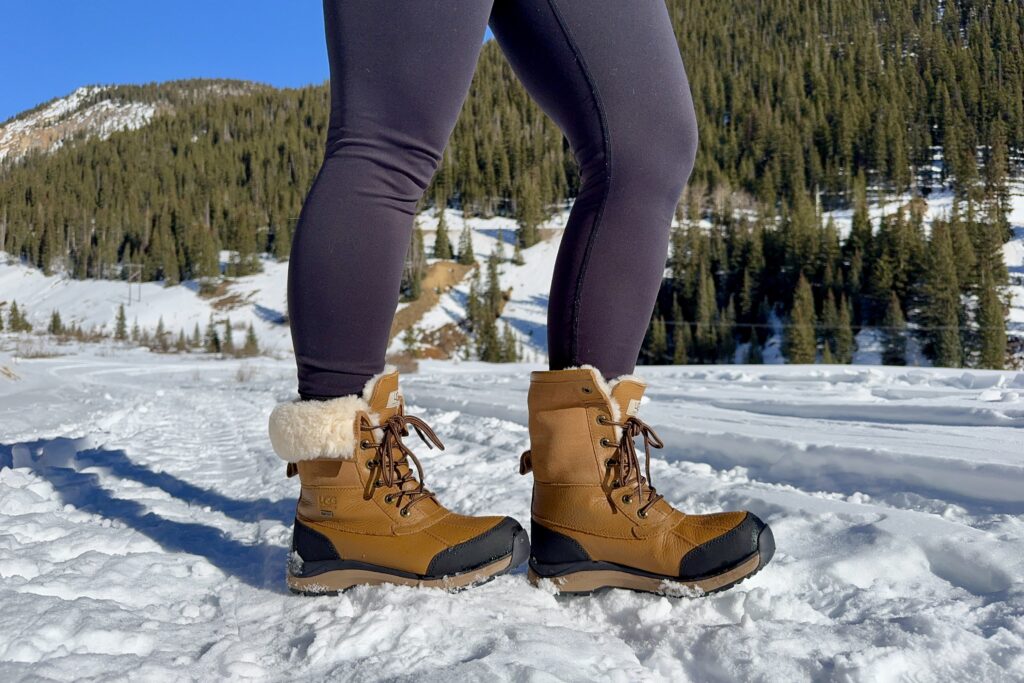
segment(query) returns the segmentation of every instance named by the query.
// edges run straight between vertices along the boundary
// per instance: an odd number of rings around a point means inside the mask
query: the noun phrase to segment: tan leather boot
[[[270,417],[269,432],[276,453],[288,462],[288,476],[298,474],[301,482],[287,582],[292,591],[305,594],[333,593],[360,584],[388,583],[449,588],[460,588],[512,570],[528,558],[529,542],[526,532],[512,517],[468,517],[446,510],[423,484],[421,464],[402,440],[411,428],[429,445],[444,447],[429,426],[417,417],[405,415],[397,371],[390,367],[367,383],[362,396],[349,396],[326,401],[301,401],[277,406]]]
[[[672,508],[650,484],[650,447],[661,448],[663,444],[651,428],[636,416],[646,384],[631,375],[607,383],[596,369],[586,366],[574,369],[533,373],[529,394],[530,451],[523,454],[521,472],[533,471],[532,538],[529,578],[534,583],[549,578],[561,592],[588,592],[605,586],[680,595],[724,590],[760,570],[774,554],[774,540],[770,528],[750,512],[689,515]],[[643,437],[646,459],[646,476],[642,476],[634,438]]]

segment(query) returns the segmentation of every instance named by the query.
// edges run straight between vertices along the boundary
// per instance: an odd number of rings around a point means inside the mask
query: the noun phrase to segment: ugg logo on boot
[[[328,517],[333,517],[333,508],[337,505],[337,500],[336,496],[321,495],[318,498],[319,505],[321,509],[320,512],[321,516]]]
[[[401,396],[400,390],[395,390],[390,393],[386,406],[386,408],[396,408],[400,406],[400,402]]]

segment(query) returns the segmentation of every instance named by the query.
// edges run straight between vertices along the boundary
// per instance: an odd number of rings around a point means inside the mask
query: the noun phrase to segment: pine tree
[[[928,266],[925,272],[922,290],[922,325],[927,335],[926,349],[937,366],[958,367],[962,366],[963,354],[960,333],[962,307],[960,299],[960,288],[957,275],[949,226],[945,221],[935,220],[933,224],[928,251]]]
[[[115,339],[119,341],[123,341],[127,339],[128,333],[126,320],[126,316],[123,304],[119,304],[115,325]]]
[[[684,365],[689,364],[689,350],[692,345],[692,336],[688,323],[678,319],[675,322],[673,332],[673,357],[672,362],[676,365]]]
[[[786,355],[789,363],[800,364],[813,363],[816,358],[815,316],[813,295],[808,281],[801,275],[798,281],[786,339]]]
[[[514,246],[512,261],[511,261],[514,265],[521,266],[525,264],[525,260],[522,254],[520,245],[517,239]]]
[[[504,322],[501,341],[501,362],[507,362],[511,363],[520,361],[520,356],[516,338],[509,323]]]
[[[205,350],[209,353],[220,353],[222,349],[221,340],[214,322],[212,314],[211,315],[207,327],[204,342]]]
[[[539,231],[538,227],[542,219],[542,213],[537,174],[532,171],[523,178],[523,185],[520,192],[518,212],[519,226],[517,230],[517,242],[524,248],[528,248],[539,242]]]
[[[486,316],[478,322],[475,333],[478,358],[482,361],[489,362],[501,362],[501,344],[497,328],[496,319],[490,316]]]
[[[458,263],[465,265],[472,265],[476,263],[476,259],[473,247],[472,232],[468,222],[464,222],[464,226],[460,235],[459,244],[459,254]]]
[[[488,259],[487,268],[487,286],[485,294],[485,304],[490,315],[495,318],[499,316],[503,307],[504,301],[504,297],[501,288],[498,265],[499,265],[499,259],[497,252],[493,252]]]
[[[203,343],[203,338],[200,331],[200,327],[196,321],[189,343],[192,348],[199,348]]]
[[[250,322],[247,329],[245,339],[243,350],[243,354],[250,357],[258,355],[260,351],[257,337],[252,322]]]
[[[140,343],[142,338],[142,334],[137,318],[133,319],[133,325],[131,331],[131,341],[135,343]]]
[[[983,276],[979,296],[977,315],[978,333],[978,367],[1001,370],[1005,367],[1007,348],[1006,319],[1006,309],[991,275],[987,271]]]
[[[406,257],[401,288],[405,301],[413,301],[420,298],[422,291],[422,281],[424,277],[426,268],[426,261],[423,232],[421,226],[417,223],[412,231],[411,242]]]
[[[12,332],[32,332],[32,326],[28,320],[26,314],[23,309],[19,308],[17,302],[12,300],[11,306],[9,311],[8,320],[8,329]]]
[[[835,359],[828,344],[824,344],[822,351],[822,355],[821,362],[827,365],[835,364]]]
[[[410,326],[403,331],[402,336],[402,342],[405,353],[409,355],[412,358],[419,358],[419,336],[414,326]]]
[[[504,228],[499,227],[497,232],[496,241],[494,247],[494,253],[500,262],[505,262],[505,247]]]
[[[672,339],[672,362],[676,365],[684,365],[689,363],[689,355],[693,342],[692,336],[689,325],[685,320],[678,296],[673,296],[672,317],[673,330]]]
[[[52,313],[48,328],[48,333],[52,335],[61,335],[65,333],[65,329],[58,311],[55,309]]]
[[[852,325],[852,310],[844,295],[840,298],[837,325],[834,337],[834,358],[837,363],[844,364],[852,363],[856,346]]]
[[[696,354],[702,363],[713,359],[717,345],[717,313],[715,285],[707,268],[702,266],[699,278],[697,297],[697,314],[694,338]]]
[[[718,337],[718,346],[717,355],[721,362],[730,363],[735,362],[735,353],[736,349],[735,334],[734,330],[735,326],[735,306],[734,301],[730,298],[729,304],[719,314]]]
[[[233,333],[230,318],[226,316],[224,323],[224,334],[221,343],[220,351],[227,355],[235,355],[235,346],[233,342]]]
[[[819,335],[822,346],[823,358],[826,352],[828,352],[828,358],[833,359],[836,349],[836,341],[839,324],[839,316],[832,291],[828,290],[822,305],[821,320],[821,334]]]
[[[650,327],[648,349],[649,358],[651,364],[663,364],[666,358],[668,346],[666,327],[664,318],[656,313],[651,322]]]
[[[158,319],[158,323],[155,334],[155,342],[160,351],[165,352],[169,351],[169,343],[167,337],[167,332],[161,315]]]
[[[175,351],[179,353],[187,352],[188,348],[188,344],[183,328],[180,328],[175,344]]]
[[[907,339],[907,330],[906,321],[898,298],[895,292],[891,292],[889,302],[882,324],[882,336],[883,342],[882,361],[884,365],[890,365],[901,366],[906,365]]]
[[[473,331],[477,330],[479,325],[486,317],[490,317],[490,310],[484,311],[486,307],[481,300],[480,293],[481,286],[479,269],[475,269],[470,283],[469,292],[467,297],[466,310],[468,328]]]
[[[434,245],[434,257],[438,259],[450,260],[453,256],[451,241],[449,239],[445,208],[442,204],[438,209],[438,221]]]

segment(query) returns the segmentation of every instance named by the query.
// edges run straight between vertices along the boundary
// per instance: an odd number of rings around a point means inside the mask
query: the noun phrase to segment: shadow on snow
[[[293,514],[293,502],[284,500],[274,501],[265,498],[254,500],[235,500],[216,492],[193,485],[168,473],[156,472],[130,460],[124,451],[99,448],[76,449],[83,440],[59,438],[18,444],[0,444],[0,467],[27,466],[53,485],[62,502],[83,511],[117,521],[149,537],[168,552],[182,552],[203,557],[219,569],[253,587],[278,592],[283,591],[282,573],[286,563],[288,549],[284,546],[240,542],[218,528],[194,522],[173,521],[149,510],[140,502],[116,496],[102,486],[97,473],[79,471],[78,467],[91,467],[107,471],[114,476],[161,490],[190,506],[206,507],[243,522],[273,521],[290,526]],[[55,455],[52,463],[47,462],[51,453]]]

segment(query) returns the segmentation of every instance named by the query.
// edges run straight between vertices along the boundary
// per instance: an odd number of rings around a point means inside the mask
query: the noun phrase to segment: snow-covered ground
[[[668,444],[653,466],[653,481],[671,502],[693,512],[746,506],[772,523],[779,547],[774,561],[757,576],[722,595],[680,600],[615,590],[588,597],[561,597],[529,586],[522,571],[459,594],[396,587],[356,589],[336,597],[298,598],[284,591],[283,576],[297,484],[272,453],[265,432],[269,409],[294,391],[294,367],[288,359],[216,360],[195,356],[167,356],[100,345],[58,358],[17,361],[0,353],[0,680],[237,680],[618,681],[844,680],[1007,681],[1024,678],[1024,373],[829,366],[732,366],[644,368],[652,384],[643,412]],[[517,474],[518,454],[528,446],[525,405],[528,367],[431,361],[403,380],[412,411],[432,423],[448,447],[443,453],[420,449],[430,485],[450,506],[466,512],[509,514],[528,520],[530,480]]]

